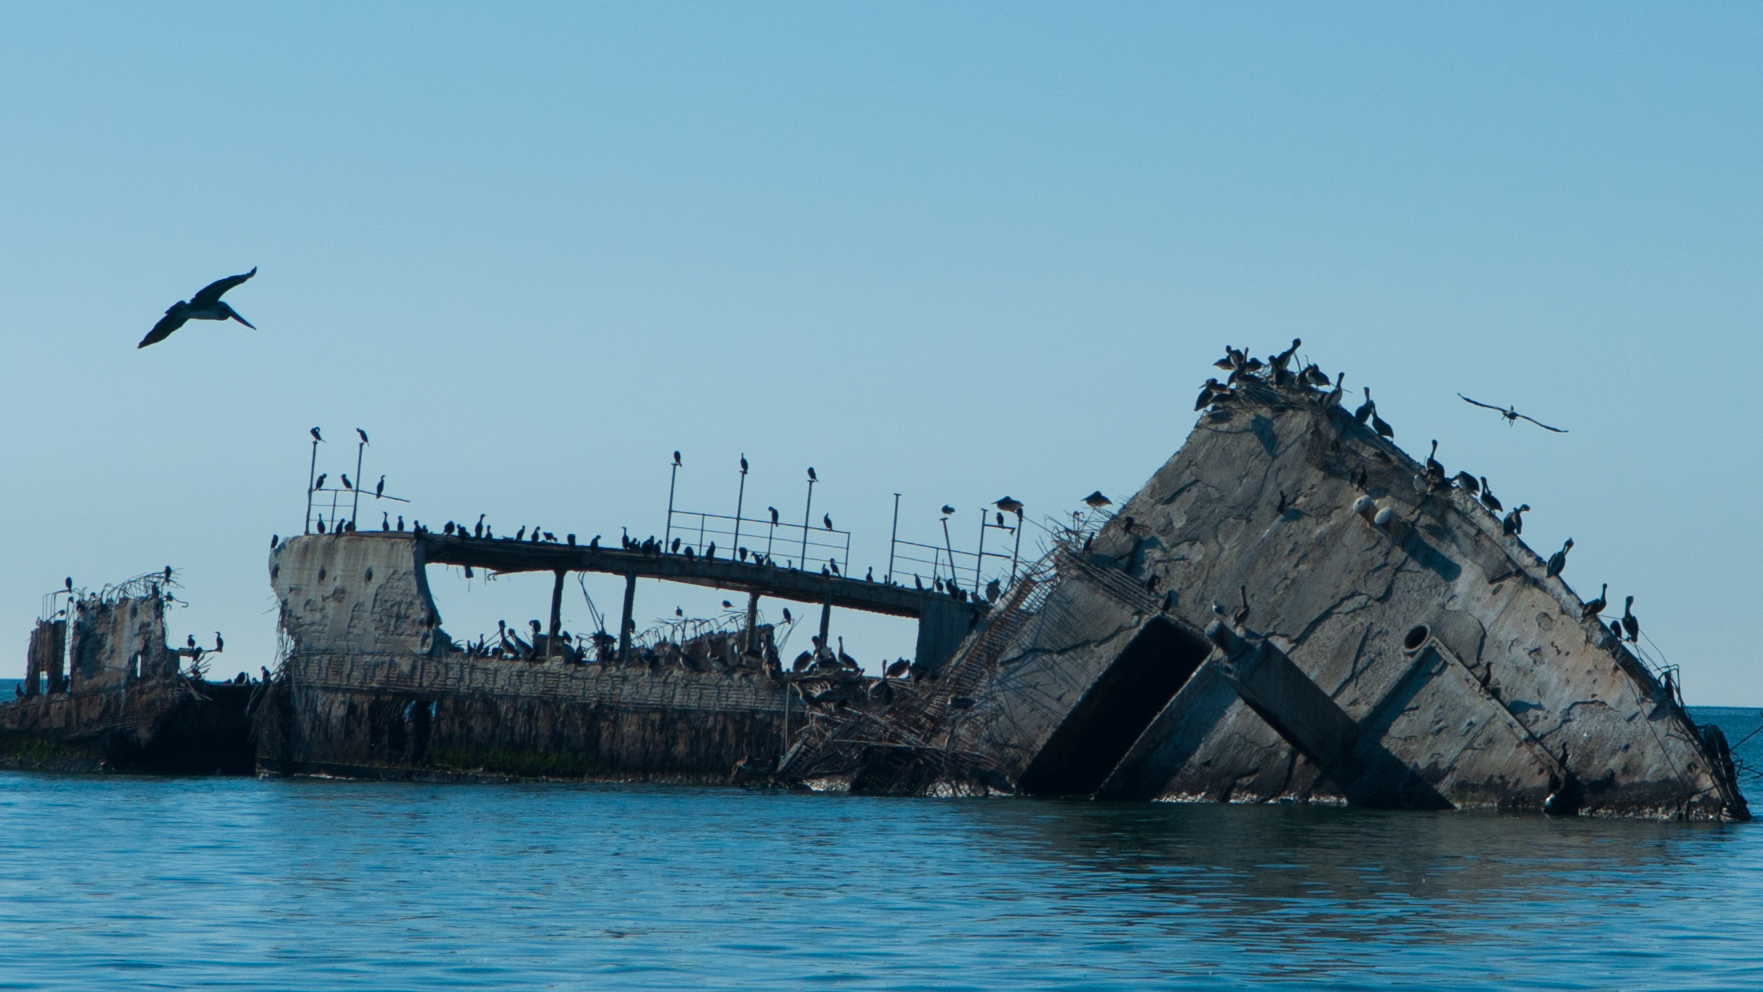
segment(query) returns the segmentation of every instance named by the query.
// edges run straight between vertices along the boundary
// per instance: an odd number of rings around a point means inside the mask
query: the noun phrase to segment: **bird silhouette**
[[[1375,413],[1375,404],[1370,396],[1369,387],[1362,387],[1366,399],[1354,412],[1355,419],[1362,424],[1368,424]]]
[[[673,466],[681,466],[681,454],[677,449],[673,453]]]
[[[1480,483],[1481,487],[1480,500],[1485,507],[1496,514],[1503,510],[1503,505],[1494,495],[1485,477],[1480,477]]]
[[[833,524],[828,513],[823,516],[823,523],[826,530],[833,530]]]
[[[732,609],[732,605],[731,601],[725,599],[721,601],[721,604],[724,609]]]
[[[1460,471],[1453,480],[1458,487],[1466,491],[1472,496],[1478,495],[1480,491],[1480,484],[1476,477],[1464,471]]]
[[[783,622],[787,624],[793,622],[790,610],[786,606],[782,611],[782,616]]]
[[[774,507],[768,507],[772,526],[776,526],[779,522],[779,511]]]
[[[831,573],[834,577],[840,574],[836,560],[829,559],[828,565]]]
[[[1565,542],[1563,548],[1550,557],[1546,565],[1546,577],[1555,577],[1561,574],[1565,567],[1567,554],[1572,548],[1574,543],[1569,537]]]
[[[941,509],[941,513],[945,515],[952,515],[957,511],[952,505],[944,505]]]
[[[1516,536],[1521,534],[1523,525],[1521,514],[1529,510],[1528,504],[1522,504],[1509,513],[1502,521],[1503,532],[1507,535]],[[1486,491],[1484,486],[1484,495]]]
[[[218,653],[224,651],[224,641],[220,632],[216,630],[215,634],[216,640],[216,646],[214,650]]]
[[[340,477],[343,487],[347,490],[353,490],[353,486],[346,473],[342,473]]]
[[[683,609],[677,606],[675,611],[676,617],[684,617]]]
[[[906,674],[910,668],[910,663],[901,658],[887,667],[885,675],[889,678],[898,678]]]
[[[370,443],[366,432],[362,429],[358,427],[356,430],[362,444],[368,444]]]
[[[385,476],[382,474],[377,483],[375,489],[375,494],[376,498],[382,497],[385,485]]]
[[[1021,517],[1023,509],[1023,504],[1019,501],[1011,497],[1007,496],[993,503],[1000,510],[1013,513]]]
[[[742,474],[747,474],[749,466],[749,464],[743,453],[740,458],[740,469]]]
[[[235,320],[254,329],[252,324],[221,300],[223,294],[253,277],[257,270],[255,266],[250,272],[217,280],[202,289],[188,301],[179,301],[168,308],[163,316],[136,347],[143,348],[164,340],[190,320]]]
[[[1607,583],[1604,583],[1598,598],[1586,603],[1582,611],[1582,619],[1588,619],[1596,617],[1603,612],[1607,605]]]
[[[1097,509],[1110,505],[1112,501],[1099,490],[1084,498],[1083,502],[1090,507]]]
[[[320,433],[320,428],[315,426],[316,427],[311,428],[309,432],[316,443],[317,442],[322,442],[323,440]]]
[[[321,473],[318,477],[314,486],[314,490],[322,490],[327,477],[327,474]]]
[[[1460,393],[1460,398],[1473,405],[1480,407],[1494,410],[1502,415],[1508,421],[1509,425],[1515,424],[1518,419],[1523,419],[1552,432],[1567,433],[1567,430],[1548,425],[1529,416],[1517,412],[1513,406],[1504,408],[1474,400]]]
[[[1632,607],[1635,597],[1631,595],[1626,597],[1624,615],[1620,621],[1623,629],[1628,634],[1628,640],[1632,643],[1638,643],[1638,639],[1640,627],[1638,619],[1632,612]]]
[[[809,467],[807,470],[807,476],[812,481],[818,481],[814,467]]]

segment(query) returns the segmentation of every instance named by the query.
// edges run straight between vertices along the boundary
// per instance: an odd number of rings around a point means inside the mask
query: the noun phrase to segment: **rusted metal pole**
[[[674,504],[675,486],[677,479],[677,472],[680,465],[677,459],[673,464],[670,471],[670,485],[667,517],[663,547],[667,548],[670,544],[672,519],[674,514]]]
[[[630,659],[632,619],[636,578],[635,573],[628,573],[626,577],[626,586],[624,594],[620,638],[620,664],[628,664]]]
[[[750,652],[757,652],[756,625],[758,606],[760,596],[759,591],[750,591],[746,614],[746,650]]]
[[[983,566],[984,544],[987,527],[986,516],[986,509],[982,507],[980,513],[980,532],[975,572],[974,587],[975,593],[982,587],[981,576],[981,570]]]
[[[890,539],[890,554],[888,568],[883,582],[892,584],[892,570],[895,559],[895,549],[897,538],[899,503],[901,494],[896,491],[895,496],[892,528]]]
[[[801,553],[799,560],[799,570],[807,571],[806,551],[808,543],[809,525],[811,517],[812,493],[816,480],[811,474],[808,481],[807,500],[805,507]]]
[[[948,524],[948,519],[945,515],[942,519],[942,526],[945,533],[945,549],[949,555],[949,559],[951,571],[951,580],[956,574],[956,567],[952,549],[952,543],[949,536]]]
[[[358,442],[358,451],[357,474],[354,481],[352,510],[351,511],[351,525],[357,521],[361,483],[361,470],[366,442]]]
[[[829,598],[823,602],[819,628],[819,638],[821,648],[829,652],[828,639],[830,624],[831,603]]]
[[[1017,574],[1020,550],[1020,541],[1024,522],[1022,514],[1018,513],[1018,522],[1012,560],[1011,578],[1010,581],[1013,584]]]
[[[549,633],[546,656],[551,657],[555,652],[555,646],[560,633],[560,615],[562,596],[566,574],[564,570],[556,570],[554,574],[554,581],[549,618]]]
[[[741,519],[744,505],[744,485],[746,476],[748,472],[746,460],[743,452],[741,459],[740,482],[739,486],[733,536],[730,551],[730,559],[736,559],[738,554]]]
[[[309,479],[306,510],[306,519],[303,533],[309,534],[311,529],[311,520],[315,473],[316,467],[316,450],[319,440],[315,437],[312,442],[311,463],[309,467]]]

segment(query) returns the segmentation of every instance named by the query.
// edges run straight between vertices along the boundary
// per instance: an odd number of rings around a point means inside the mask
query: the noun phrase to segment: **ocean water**
[[[566,784],[454,785],[0,773],[0,989],[1189,989],[1277,987],[1331,989],[1763,989],[1763,826],[1361,811],[1318,807],[893,799],[703,788]],[[1696,710],[1740,739],[1763,718],[1749,710]],[[1740,752],[1763,766],[1762,734]]]

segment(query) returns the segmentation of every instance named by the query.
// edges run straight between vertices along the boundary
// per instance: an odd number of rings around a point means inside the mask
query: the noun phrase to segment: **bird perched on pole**
[[[309,432],[315,442],[322,442],[323,440],[320,433],[320,428],[315,426],[316,427],[311,428]]]
[[[361,441],[364,445],[370,443],[366,432],[362,429],[358,427],[356,430]]]
[[[818,481],[816,471],[811,465],[807,470],[807,476],[812,481]]]
[[[1563,548],[1549,558],[1546,567],[1546,577],[1556,577],[1564,570],[1567,554],[1572,549],[1574,541],[1569,537],[1565,542]]]
[[[188,301],[179,301],[168,308],[163,316],[136,347],[143,348],[164,340],[190,320],[235,320],[254,329],[252,324],[221,300],[222,295],[253,277],[257,270],[255,266],[250,272],[217,280],[202,289]]]

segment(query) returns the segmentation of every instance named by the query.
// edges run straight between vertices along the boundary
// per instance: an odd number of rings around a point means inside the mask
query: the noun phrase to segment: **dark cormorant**
[[[808,478],[813,481],[818,481],[816,473],[813,467],[810,466],[807,470]]]
[[[342,473],[340,477],[345,490],[353,490],[353,486],[346,473]]]
[[[523,540],[525,535],[526,529],[525,525],[522,525],[517,531],[514,539],[517,541]]]
[[[479,519],[474,527],[473,532],[474,538],[481,538],[483,535],[484,520],[487,515],[481,513]]]
[[[257,270],[255,266],[250,272],[217,280],[202,289],[190,301],[179,301],[168,308],[163,316],[136,347],[143,348],[164,340],[191,319],[222,321],[232,319],[254,329],[253,325],[220,299],[223,294],[253,277]],[[315,439],[318,432],[314,429]]]
[[[375,494],[376,498],[382,497],[385,484],[385,476],[382,474],[377,483],[375,489]]]
[[[823,514],[823,522],[825,529],[829,531],[833,530],[833,523],[830,518],[830,514]]]
[[[366,432],[362,429],[358,427],[356,430],[361,442],[365,445],[370,443]]]
[[[1638,643],[1638,639],[1640,627],[1638,619],[1632,612],[1632,607],[1635,597],[1631,595],[1626,597],[1624,615],[1621,620],[1621,625],[1631,643]]]
[[[903,676],[910,670],[910,663],[903,659],[901,659],[889,665],[884,675],[889,678],[898,678]]]
[[[220,632],[216,630],[215,634],[216,640],[216,648],[214,649],[217,654],[224,650],[224,641]]]
[[[1480,500],[1485,507],[1496,514],[1503,509],[1501,502],[1492,494],[1491,489],[1485,477],[1480,478],[1481,489]]]
[[[739,465],[740,463],[740,469],[743,474],[747,474],[749,466],[748,462],[743,453],[740,458]]]
[[[314,488],[315,491],[323,489],[327,476],[325,473],[321,473],[318,477],[315,483]]]
[[[311,428],[309,432],[316,443],[317,442],[322,442],[323,440],[320,433],[320,428],[315,426],[316,427]]]
[[[957,511],[952,505],[944,505],[941,509],[941,513],[945,515],[952,515]]]
[[[673,453],[673,466],[681,466],[681,454],[677,449]]]

